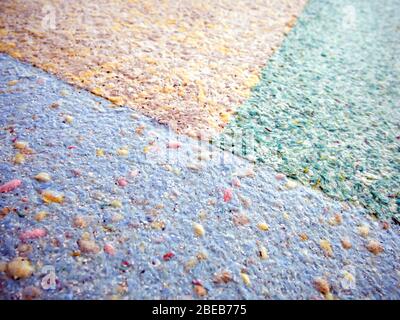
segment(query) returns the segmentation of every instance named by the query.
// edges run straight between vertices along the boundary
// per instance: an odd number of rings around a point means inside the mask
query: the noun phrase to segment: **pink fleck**
[[[41,228],[37,228],[37,229],[28,230],[20,234],[20,240],[25,241],[25,240],[36,239],[41,238],[47,235],[47,231],[46,230]]]
[[[4,193],[12,191],[17,188],[22,184],[22,181],[18,179],[14,179],[0,186],[0,193]]]
[[[107,254],[114,255],[115,255],[116,251],[114,247],[112,245],[107,243],[107,244],[104,245],[104,250]]]
[[[29,202],[29,198],[27,197],[23,197],[22,196],[21,201],[25,203]]]
[[[173,149],[177,149],[181,147],[181,143],[178,141],[169,141],[167,145],[167,147]]]
[[[125,187],[128,183],[128,182],[125,178],[121,177],[117,179],[117,184],[122,187]]]
[[[228,202],[232,200],[233,194],[231,189],[229,188],[228,188],[224,190],[224,197],[223,195],[224,202]]]
[[[202,282],[198,279],[193,279],[192,282],[193,285],[196,285],[203,286]]]
[[[241,185],[241,184],[240,180],[236,177],[234,177],[231,182],[234,187],[240,187]]]
[[[67,147],[69,150],[74,149],[78,148],[77,147],[72,145]]]
[[[276,174],[275,178],[278,180],[284,180],[285,179],[285,175],[281,173],[277,173],[279,174]]]

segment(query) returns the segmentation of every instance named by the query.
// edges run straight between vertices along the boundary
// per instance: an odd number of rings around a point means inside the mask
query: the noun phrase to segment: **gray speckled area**
[[[199,298],[198,293],[207,299],[312,299],[325,298],[315,288],[313,281],[322,276],[329,282],[331,294],[325,297],[342,299],[355,298],[392,299],[400,297],[399,226],[392,224],[385,230],[382,222],[364,214],[362,210],[334,201],[307,187],[288,185],[286,179],[278,180],[274,171],[266,166],[255,166],[253,176],[245,174],[252,163],[183,136],[177,136],[165,127],[124,108],[112,108],[109,102],[74,88],[37,69],[0,55],[0,185],[13,179],[22,179],[22,185],[13,191],[0,194],[0,209],[7,207],[16,209],[0,217],[0,262],[7,263],[21,253],[31,261],[34,271],[30,277],[18,280],[11,279],[7,272],[0,272],[0,297],[4,299],[21,299],[34,292],[35,297],[46,299],[184,299]],[[27,152],[24,164],[14,164],[13,159],[17,151],[12,143],[17,139],[28,142],[31,152]],[[47,290],[42,288],[43,266],[54,266],[57,279],[55,288]],[[65,193],[65,202],[45,204],[39,195],[45,188]],[[83,253],[77,242],[86,233],[101,250],[96,253]],[[43,238],[20,241],[21,231],[45,229],[47,233]],[[372,238],[380,242],[384,251],[377,256],[365,248]],[[227,270],[233,278],[227,283],[214,283],[214,274]],[[33,177],[40,172],[51,173],[52,181],[38,183]],[[332,246],[332,256],[328,257],[320,245],[320,240],[327,240]],[[205,229],[204,237],[195,236],[192,223],[200,223]],[[183,144],[179,149],[167,149],[167,142],[178,140]],[[78,228],[73,221],[78,215],[88,223],[86,227]],[[357,229],[360,225],[369,226],[369,234],[363,238]],[[224,191],[230,187],[234,196],[231,201],[224,202]],[[258,255],[261,245],[268,251],[268,259],[262,260]],[[340,243],[347,236],[353,247],[345,250]],[[49,213],[41,222],[35,219],[37,213],[43,210]],[[119,156],[116,151],[123,146],[129,151],[128,157]],[[118,177],[125,177],[128,183],[124,188],[116,184]],[[102,251],[105,243],[115,249],[114,255]],[[269,224],[269,231],[261,231],[256,225],[261,222]],[[250,283],[246,285],[240,273],[247,273]],[[174,255],[168,262],[162,256],[172,251]],[[104,149],[104,156],[96,156],[96,149]],[[113,200],[119,200],[123,206],[111,205]],[[72,122],[65,121],[66,115],[73,116]]]

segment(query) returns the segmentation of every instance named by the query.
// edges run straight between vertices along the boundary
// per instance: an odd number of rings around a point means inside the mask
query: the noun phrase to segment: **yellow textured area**
[[[43,1],[2,0],[0,4],[0,51],[29,62],[71,83],[108,99],[115,104],[129,106],[170,126],[179,132],[202,138],[218,133],[229,121],[235,107],[239,106],[248,96],[251,88],[258,82],[260,70],[294,24],[296,16],[301,12],[306,0],[258,0],[178,1],[174,0],[120,1],[100,0],[93,2],[75,0],[69,1]]]

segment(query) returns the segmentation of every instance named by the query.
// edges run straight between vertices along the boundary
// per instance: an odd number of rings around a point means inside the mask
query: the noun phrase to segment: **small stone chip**
[[[51,178],[50,174],[49,174],[45,172],[41,172],[39,173],[34,177],[37,181],[42,182],[48,182],[52,179]]]
[[[187,168],[194,171],[198,171],[202,169],[202,167],[199,163],[193,162],[192,163],[188,163],[187,166]]]
[[[87,240],[83,238],[82,237],[79,241],[78,239],[78,245],[81,252],[91,254],[96,254],[100,251],[100,247],[92,240]]]
[[[303,241],[307,241],[309,238],[307,234],[305,233],[300,233],[299,236],[302,242]]]
[[[73,221],[73,226],[77,228],[86,228],[87,226],[87,221],[81,216],[76,216]]]
[[[14,280],[27,278],[31,276],[33,274],[34,270],[33,266],[32,265],[28,259],[20,257],[18,257],[10,261],[7,265],[6,272],[8,276],[14,279]]]
[[[342,224],[342,216],[338,213],[337,212],[334,216],[329,219],[329,223],[330,225],[335,226]]]
[[[359,226],[358,229],[358,233],[362,236],[366,238],[367,236],[368,238],[369,232],[369,227],[366,225],[361,225],[363,226]]]
[[[193,228],[194,231],[196,235],[200,237],[204,236],[205,232],[204,228],[201,224],[197,223],[194,223]]]
[[[122,204],[120,200],[114,200],[110,203],[111,207],[116,208],[121,208],[122,206]]]
[[[195,284],[193,289],[196,295],[198,295],[200,297],[206,296],[207,294],[207,290],[204,288],[205,287],[199,284]]]
[[[106,253],[110,255],[115,255],[116,251],[114,247],[110,244],[108,243],[104,245],[104,248],[103,248]]]
[[[44,190],[42,193],[42,198],[45,203],[63,203],[64,199],[64,195],[63,194],[56,191],[48,190]]]
[[[39,222],[45,219],[48,214],[46,211],[42,211],[38,212],[35,216],[35,220]]]
[[[165,222],[157,220],[152,222],[151,221],[150,226],[151,228],[157,230],[164,230],[165,228]]]
[[[268,254],[267,250],[264,246],[260,246],[259,248],[258,255],[260,258],[260,259],[264,260],[268,259]]]
[[[383,252],[384,250],[383,246],[377,241],[375,240],[370,240],[366,247],[367,247],[368,251],[369,251],[375,255],[377,255]]]
[[[18,140],[14,142],[14,146],[16,149],[23,150],[27,148],[28,146],[28,142],[20,140]]]
[[[69,115],[65,115],[64,117],[64,121],[69,124],[70,124],[72,123],[74,118],[72,117],[74,116]]]
[[[264,223],[265,222],[261,222],[257,224],[258,229],[260,229],[262,231],[268,231],[269,229],[269,228],[268,224]]]
[[[121,156],[125,156],[124,157],[129,155],[129,150],[126,148],[119,148],[117,151],[117,155]]]
[[[233,280],[233,278],[230,272],[228,271],[222,271],[214,276],[213,282],[217,284],[221,284],[223,283],[225,284]]]
[[[184,267],[186,272],[187,272],[194,268],[197,264],[199,262],[197,258],[193,257],[191,258],[185,263],[185,267]]]
[[[120,106],[124,104],[124,99],[120,96],[113,96],[109,97],[109,100],[113,103]]]
[[[19,164],[23,164],[25,161],[25,156],[22,154],[21,153],[17,153],[14,158],[14,163]]]
[[[250,286],[251,284],[250,278],[246,273],[242,272],[241,271],[240,275],[242,279],[246,286]]]
[[[345,249],[349,249],[353,246],[352,245],[349,238],[342,238],[341,241],[342,247]]]
[[[104,150],[100,148],[101,149],[96,149],[96,156],[99,157],[103,157],[105,154]]]
[[[0,186],[0,193],[5,193],[10,192],[16,189],[22,185],[22,180],[18,179],[13,179],[1,185]],[[4,208],[4,212],[2,209],[2,214],[6,215],[9,213],[9,209]]]
[[[323,278],[316,278],[314,281],[314,285],[316,289],[317,290],[324,295],[326,295],[330,293],[330,286],[327,280]]]
[[[6,84],[9,86],[15,86],[18,82],[20,80],[11,80]]]
[[[297,187],[298,185],[295,181],[291,180],[288,180],[286,184],[285,183],[285,187],[287,190],[291,190]]]
[[[333,256],[333,251],[331,245],[329,241],[325,239],[321,239],[323,240],[320,240],[320,246],[323,250],[326,256],[331,257]]]

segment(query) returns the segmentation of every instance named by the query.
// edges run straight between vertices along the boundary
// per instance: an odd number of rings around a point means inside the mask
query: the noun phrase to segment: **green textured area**
[[[321,190],[332,197],[363,205],[371,212],[381,217],[393,217],[398,219],[400,215],[400,98],[399,64],[400,40],[400,0],[355,0],[351,1],[339,0],[322,1],[311,0],[281,48],[269,62],[263,71],[260,83],[255,87],[249,100],[239,108],[234,119],[214,143],[243,156],[255,156],[258,160],[291,177]]]

